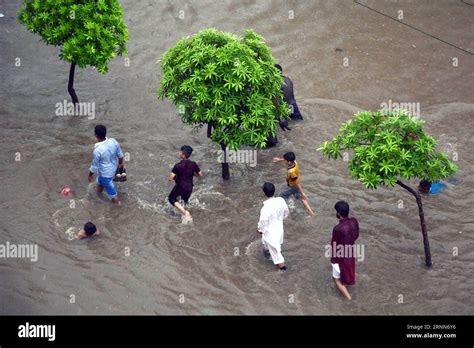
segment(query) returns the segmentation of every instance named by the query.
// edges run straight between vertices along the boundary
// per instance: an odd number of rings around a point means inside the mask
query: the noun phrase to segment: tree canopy
[[[269,134],[275,135],[276,126],[281,118],[288,118],[289,110],[281,92],[282,75],[274,66],[275,62],[270,49],[265,43],[262,37],[251,30],[245,30],[242,37],[210,28],[201,31],[193,36],[180,39],[175,45],[163,54],[160,62],[164,74],[157,92],[160,98],[168,98],[176,105],[183,122],[196,128],[206,125],[211,126],[213,130],[209,135],[214,142],[236,150],[244,145],[264,148]]]
[[[451,162],[446,154],[436,151],[437,141],[423,130],[424,121],[408,115],[405,111],[397,109],[391,112],[383,111],[363,111],[356,114],[354,118],[342,124],[338,133],[332,140],[324,142],[319,149],[329,158],[336,159],[342,156],[341,152],[348,150],[353,150],[353,156],[349,162],[349,170],[352,177],[361,181],[367,188],[375,189],[380,185],[394,186],[399,179],[409,180],[416,178],[433,182],[438,181],[451,175],[457,171],[457,166]]]
[[[61,59],[71,63],[75,63],[80,67],[92,66],[97,68],[98,72],[105,74],[108,70],[108,62],[117,55],[126,54],[125,42],[128,38],[128,30],[123,20],[124,12],[118,0],[25,0],[18,16],[19,20],[29,31],[39,34],[44,42],[50,45],[62,46],[60,55]]]
[[[459,168],[448,159],[447,154],[436,151],[436,140],[423,130],[424,121],[411,116],[402,110],[398,109],[392,111],[385,110],[377,111],[365,111],[357,113],[354,118],[342,124],[337,135],[332,140],[324,142],[320,148],[324,155],[332,159],[342,158],[341,151],[353,150],[353,155],[348,164],[350,175],[364,184],[366,188],[375,189],[380,185],[391,186],[397,184],[412,194],[417,202],[424,248],[426,266],[432,267],[431,254],[421,195],[416,190],[405,184],[402,180],[418,179],[433,182],[438,181],[455,173]]]

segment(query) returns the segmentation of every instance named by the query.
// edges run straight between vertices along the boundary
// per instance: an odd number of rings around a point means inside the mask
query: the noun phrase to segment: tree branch
[[[396,183],[411,193],[415,197],[418,206],[420,222],[423,240],[425,255],[425,261],[427,268],[432,266],[431,254],[428,237],[426,223],[424,217],[424,211],[421,197],[419,193],[409,186],[405,184],[399,180],[397,180]]]
[[[68,91],[71,97],[73,103],[75,105],[80,102],[79,101],[74,89],[74,79],[76,62],[72,62],[70,68],[69,78],[68,85]]]
[[[415,196],[416,199],[418,195],[419,197],[419,195],[414,189],[400,181],[401,180],[397,180],[396,182],[397,184],[405,189],[411,193]]]

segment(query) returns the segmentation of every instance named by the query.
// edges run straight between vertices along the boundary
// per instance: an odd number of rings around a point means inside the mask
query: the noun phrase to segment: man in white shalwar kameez
[[[289,209],[284,199],[280,197],[274,197],[275,187],[272,183],[266,182],[263,186],[264,193],[267,199],[264,202],[260,213],[260,217],[257,228],[262,237],[262,241],[264,248],[264,255],[268,258],[270,256],[274,264],[278,267],[279,271],[286,271],[285,261],[283,256],[281,253],[281,246],[283,242],[284,235],[283,220],[289,216]]]

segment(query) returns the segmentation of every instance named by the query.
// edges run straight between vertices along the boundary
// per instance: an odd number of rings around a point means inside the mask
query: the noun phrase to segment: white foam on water
[[[140,209],[150,210],[150,211],[162,213],[163,212],[165,212],[165,210],[162,204],[155,203],[151,203],[147,201],[137,197],[137,202]]]
[[[185,206],[188,208],[192,208],[196,209],[196,208],[204,210],[205,208],[205,204],[199,200],[198,195],[199,194],[193,194],[190,199],[187,205]],[[185,202],[181,200],[180,202],[183,206],[184,203]]]
[[[190,202],[191,205],[195,200],[195,203],[200,203],[199,200],[200,198],[201,200],[206,196],[213,196],[217,198],[218,199],[223,199],[230,200],[229,198],[220,192],[213,190],[213,186],[209,186],[201,186],[195,191],[191,197]],[[203,209],[202,205],[200,205]]]
[[[218,191],[212,191],[212,186],[208,187],[201,187],[195,190],[191,196],[187,205],[186,204],[186,209],[201,210],[207,210],[205,199],[205,197],[210,196],[216,196],[220,199],[230,199]],[[137,197],[137,201],[139,208],[159,213],[163,213],[175,215],[180,214],[169,203],[167,197],[163,199],[163,203],[150,202],[145,198]],[[180,203],[184,206],[184,202],[181,199]]]
[[[192,214],[185,214],[187,215],[183,215],[181,216],[182,224],[184,225],[188,225],[193,224],[193,219],[191,215]]]

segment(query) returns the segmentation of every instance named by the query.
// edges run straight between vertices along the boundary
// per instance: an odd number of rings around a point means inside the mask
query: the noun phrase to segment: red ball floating
[[[64,196],[68,196],[72,195],[72,190],[68,187],[66,187],[62,189],[61,194]]]

